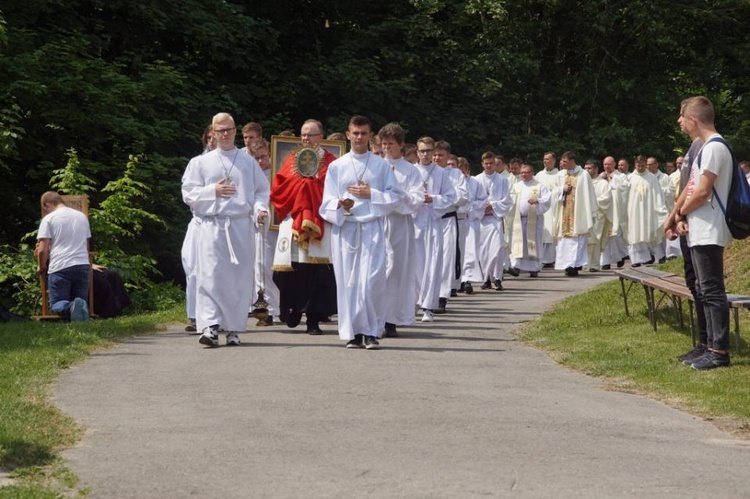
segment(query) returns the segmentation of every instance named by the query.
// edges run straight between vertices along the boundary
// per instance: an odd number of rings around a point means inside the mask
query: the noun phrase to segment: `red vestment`
[[[330,163],[336,159],[334,155],[325,150],[316,177],[304,177],[295,171],[296,151],[290,154],[272,180],[271,201],[281,221],[290,213],[293,220],[292,227],[292,234],[301,248],[307,249],[310,241],[319,245],[323,236],[324,226],[323,220],[319,214],[319,209],[322,203],[325,178]]]

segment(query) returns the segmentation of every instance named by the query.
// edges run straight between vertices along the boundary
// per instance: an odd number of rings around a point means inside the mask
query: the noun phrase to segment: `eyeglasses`
[[[217,128],[214,128],[213,131],[214,132],[218,134],[228,134],[231,132],[236,131],[236,128],[225,128],[221,129]]]
[[[433,149],[424,149],[422,150],[418,150],[417,152],[421,154],[428,154],[433,152]]]
[[[305,138],[314,137],[320,135],[322,134],[320,133],[304,133],[300,135],[302,136],[300,137]]]

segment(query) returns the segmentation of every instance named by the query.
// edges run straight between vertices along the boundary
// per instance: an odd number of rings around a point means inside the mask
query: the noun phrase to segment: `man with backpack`
[[[714,109],[710,100],[702,95],[683,100],[678,121],[682,130],[694,140],[701,139],[703,146],[696,156],[691,156],[690,174],[684,192],[677,201],[673,219],[677,233],[686,235],[696,277],[696,285],[706,319],[707,335],[707,349],[704,354],[692,360],[691,366],[698,371],[730,366],[729,347],[729,309],[724,281],[723,262],[724,248],[731,242],[732,238],[720,203],[726,205],[730,190],[733,172],[733,159],[731,151],[716,130],[714,124]]]

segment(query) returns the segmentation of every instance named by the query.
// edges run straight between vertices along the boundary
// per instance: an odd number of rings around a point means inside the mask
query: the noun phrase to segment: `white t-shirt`
[[[88,240],[91,236],[90,228],[88,220],[84,214],[66,206],[54,210],[43,218],[38,233],[37,239],[50,239],[50,255],[48,269],[48,273],[53,273],[72,266],[81,265],[89,265],[88,246]]]
[[[690,176],[686,186],[688,199],[699,184],[700,176],[704,170],[718,175],[713,186],[725,207],[731,183],[733,162],[729,149],[723,144],[719,142],[711,142],[704,145],[701,151],[693,158]],[[687,238],[689,246],[717,245],[725,247],[730,243],[732,238],[726,223],[724,214],[712,191],[712,193],[706,202],[687,216],[689,231]],[[711,138],[721,136],[718,134],[713,134]],[[700,166],[698,162],[699,155],[701,159]]]

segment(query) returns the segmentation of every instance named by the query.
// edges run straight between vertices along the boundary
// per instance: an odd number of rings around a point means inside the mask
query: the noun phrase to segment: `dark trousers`
[[[698,334],[698,341],[705,346],[707,343],[707,333],[706,318],[702,302],[698,293],[696,285],[696,275],[694,270],[690,248],[688,245],[686,236],[680,236],[679,239],[684,262],[684,269],[686,284],[690,290],[694,299],[697,318]]]
[[[696,286],[704,310],[706,322],[708,347],[718,350],[729,350],[729,320],[730,316],[723,273],[723,258],[724,248],[717,245],[704,245],[690,247],[693,266],[696,276]]]

